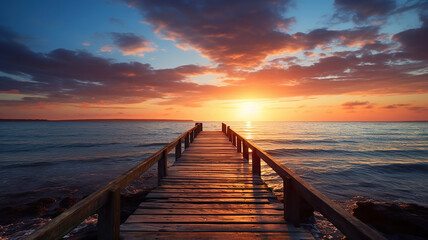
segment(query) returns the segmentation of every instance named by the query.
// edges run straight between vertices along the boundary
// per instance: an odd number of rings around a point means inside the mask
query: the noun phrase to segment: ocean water
[[[357,196],[378,201],[415,203],[428,206],[428,122],[260,122],[236,123],[232,122],[227,124],[247,138],[251,139],[256,144],[330,198],[335,200],[346,201]],[[265,165],[262,169],[262,175],[276,189],[282,189],[282,183],[269,166]]]
[[[346,203],[355,199],[372,199],[378,201],[414,203],[428,206],[428,122],[225,122],[227,124],[273,156],[323,193],[337,202]],[[194,122],[0,122],[0,209],[15,210],[24,205],[29,205],[41,199],[51,198],[59,202],[67,197],[79,199],[93,192],[143,160],[189,129],[194,126]],[[268,185],[278,192],[282,190],[282,181],[268,166],[262,165],[262,174]],[[25,226],[25,222],[32,219],[21,217],[0,227],[0,238],[10,233],[18,223]],[[221,122],[204,122],[204,130],[221,130]]]

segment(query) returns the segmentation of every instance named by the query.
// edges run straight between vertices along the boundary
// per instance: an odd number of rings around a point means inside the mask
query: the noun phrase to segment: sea
[[[43,213],[85,197],[139,163],[195,125],[195,122],[177,121],[142,122],[134,121],[32,121],[12,122],[0,122],[0,239],[21,239],[52,218]],[[232,122],[225,123],[264,150],[328,197],[350,211],[357,201],[368,200],[399,203],[413,203],[428,207],[428,122],[286,122],[280,121]],[[273,190],[280,195],[282,188],[282,180],[266,164],[262,164],[262,177]],[[221,122],[203,122],[204,130],[221,130]],[[145,185],[143,180],[139,186],[133,188],[130,194],[138,192]]]

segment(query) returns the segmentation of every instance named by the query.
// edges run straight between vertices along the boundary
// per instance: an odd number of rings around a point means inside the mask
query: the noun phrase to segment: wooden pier
[[[313,239],[312,235],[299,226],[304,219],[312,215],[314,210],[318,211],[340,230],[348,239],[385,239],[383,236],[354,217],[303,180],[296,174],[244,137],[223,123],[221,131],[203,131],[201,122],[163,148],[101,189],[85,198],[38,230],[27,238],[41,240],[60,239],[92,214],[98,213],[98,239],[231,239]],[[120,226],[120,192],[157,162],[159,186],[150,192],[146,199],[124,223]],[[283,204],[278,200],[261,179],[261,159],[283,179]],[[171,168],[167,167],[168,152],[175,149],[175,162]]]
[[[145,202],[141,203],[139,207],[120,228],[120,234],[123,239],[313,239],[312,235],[302,229],[286,223],[283,216],[283,206],[260,178],[260,176],[252,174],[252,167],[228,140],[226,136],[220,131],[208,131],[200,133],[190,147],[168,170],[168,175],[161,180],[161,185],[149,193]]]

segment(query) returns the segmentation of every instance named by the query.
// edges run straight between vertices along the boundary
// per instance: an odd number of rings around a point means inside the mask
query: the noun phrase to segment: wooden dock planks
[[[162,184],[147,195],[146,201],[141,203],[139,207],[121,226],[121,238],[126,239],[313,239],[312,235],[302,229],[285,223],[283,213],[283,206],[259,177],[252,175],[251,166],[236,150],[221,131],[202,131],[190,146],[168,171],[168,175],[162,180]]]

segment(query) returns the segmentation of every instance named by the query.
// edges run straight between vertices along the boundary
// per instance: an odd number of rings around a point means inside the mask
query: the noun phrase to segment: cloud
[[[336,18],[347,21],[352,19],[355,23],[359,24],[368,22],[369,20],[373,20],[377,21],[382,20],[390,14],[395,10],[397,5],[395,0],[357,0],[359,1],[351,0],[335,0],[334,4],[336,8],[336,12],[334,16]]]
[[[24,95],[30,95],[34,97],[24,97],[22,101],[6,101],[10,104],[24,105],[41,102],[58,103],[84,103],[125,104],[142,102],[156,98],[160,99],[171,94],[180,93],[184,94],[189,90],[198,90],[198,84],[185,81],[187,77],[199,73],[203,73],[207,68],[189,65],[174,69],[154,69],[148,64],[142,64],[137,62],[117,63],[110,59],[101,58],[84,51],[74,51],[63,49],[57,49],[45,54],[34,52],[20,42],[15,41],[15,35],[4,28],[0,28],[0,71],[8,75],[0,77],[0,92],[10,91],[17,91]],[[24,81],[17,77],[23,75],[27,76],[28,80]]]
[[[426,106],[410,106],[412,107],[408,107],[408,110],[420,112],[426,112],[428,111],[428,107]]]
[[[426,5],[426,13],[421,13],[420,18],[422,22],[422,27],[418,28],[406,30],[394,35],[393,39],[401,43],[401,50],[407,54],[409,58],[417,60],[428,60],[428,2]]]
[[[9,74],[0,78],[0,92],[16,91],[25,96],[22,101],[6,102],[11,105],[35,104],[41,102],[82,104],[122,104],[138,103],[155,99],[158,104],[166,105],[201,106],[205,101],[243,99],[301,97],[348,94],[359,95],[407,94],[428,93],[426,81],[428,75],[425,71],[420,74],[409,74],[409,72],[426,68],[427,61],[409,61],[409,55],[404,52],[373,52],[369,46],[378,43],[369,43],[354,51],[336,52],[315,61],[310,65],[300,65],[297,56],[277,58],[259,69],[250,71],[228,67],[222,64],[215,68],[193,65],[185,65],[169,69],[153,69],[151,65],[134,62],[117,62],[113,60],[96,56],[84,51],[75,51],[59,49],[46,53],[36,53],[18,41],[13,33],[0,28],[0,71]],[[300,35],[301,44],[308,46],[316,45],[317,41],[311,39],[319,37],[322,42],[335,41],[339,35],[343,44],[351,44],[353,33],[359,29],[337,31],[325,30]],[[217,86],[209,85],[200,85],[194,82],[188,81],[190,77],[212,73],[221,74],[222,84]],[[374,39],[379,36],[375,27],[369,35]],[[354,107],[371,108],[373,104],[368,104]],[[341,106],[352,108],[352,103]]]
[[[289,41],[289,43],[292,43],[293,47],[300,50],[305,50],[312,49],[318,46],[324,46],[333,43],[339,46],[355,47],[356,46],[361,47],[369,43],[375,43],[379,39],[383,38],[384,36],[378,33],[380,27],[367,26],[369,27],[359,27],[347,30],[339,30],[317,29],[310,32],[306,34],[300,32],[292,35],[293,41]]]
[[[399,103],[401,104],[394,104],[388,105],[381,107],[384,109],[406,109],[410,111],[423,112],[428,111],[428,106],[426,105],[416,105],[404,103]]]
[[[215,62],[234,65],[257,65],[269,55],[278,54],[285,51],[287,41],[292,37],[282,31],[294,23],[294,19],[283,16],[290,4],[288,0],[262,1],[245,1],[245,5],[238,1],[201,1],[197,0],[185,1],[163,1],[149,0],[141,1],[127,0],[128,4],[140,10],[146,22],[154,25],[156,32],[165,38],[176,41],[177,45],[188,49],[192,48],[198,51]]]
[[[390,104],[392,105],[387,105],[382,108],[389,109],[394,109],[404,107],[410,106],[410,104]]]
[[[114,45],[118,47],[123,54],[124,55],[138,55],[143,56],[142,52],[146,52],[153,51],[155,50],[153,41],[148,40],[141,36],[138,36],[132,33],[111,33],[114,43]]]
[[[373,104],[367,101],[362,102],[360,101],[349,101],[351,102],[346,102],[342,104],[341,105],[343,109],[353,109],[357,107],[364,107],[369,109],[373,107]]]
[[[292,54],[301,51],[308,51],[318,47],[325,47],[329,45],[349,47],[361,47],[368,44],[376,44],[385,36],[379,33],[379,27],[368,26],[344,30],[329,30],[324,28],[316,29],[307,33],[299,32],[292,34],[286,33],[286,28],[294,24],[294,19],[283,17],[292,4],[288,0],[266,1],[248,1],[244,4],[234,1],[162,1],[148,0],[140,1],[128,0],[129,5],[139,9],[146,21],[154,26],[156,32],[164,38],[176,41],[176,46],[184,50],[193,49],[198,51],[204,56],[217,63],[230,66],[247,67],[254,67],[262,64],[267,57],[287,53]]]
[[[90,46],[90,43],[86,42],[83,42],[82,45],[85,46]]]

